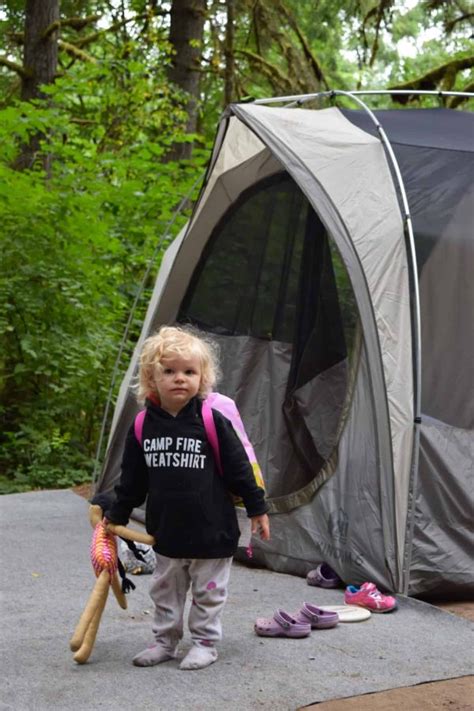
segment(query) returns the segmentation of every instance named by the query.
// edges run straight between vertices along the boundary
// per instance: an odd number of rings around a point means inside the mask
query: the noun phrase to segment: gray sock
[[[191,670],[204,668],[215,662],[218,656],[217,651],[213,646],[202,646],[198,644],[194,644],[179,666],[180,670]]]
[[[174,658],[175,658],[175,652],[163,647],[162,645],[156,644],[147,648],[135,656],[132,661],[133,665],[143,667],[153,666]]]

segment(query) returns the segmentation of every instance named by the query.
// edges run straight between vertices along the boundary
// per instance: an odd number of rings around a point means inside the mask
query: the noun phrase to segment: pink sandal
[[[254,627],[256,634],[263,637],[276,637],[299,638],[308,636],[311,632],[311,624],[308,622],[300,622],[288,613],[279,608],[274,614],[273,618],[257,618]]]
[[[337,588],[343,585],[341,578],[337,574],[327,563],[323,562],[316,569],[309,571],[306,577],[307,585],[316,586],[324,588]]]
[[[300,610],[292,616],[300,623],[309,623],[312,629],[328,629],[336,626],[339,621],[339,617],[337,612],[322,609],[311,604],[305,602]]]

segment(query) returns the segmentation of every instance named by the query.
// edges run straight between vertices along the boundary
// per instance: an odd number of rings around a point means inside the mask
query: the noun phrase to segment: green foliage
[[[430,69],[472,52],[469,42],[472,31],[468,18],[462,22],[462,6],[447,0],[420,0],[416,3],[390,0],[321,0],[317,3],[307,0],[238,0],[240,14],[236,32],[237,96],[247,95],[256,97],[307,93],[327,89],[386,89],[390,85],[417,79]],[[454,87],[438,86],[442,79],[433,88],[450,88],[462,90],[472,81],[472,69],[458,74]],[[224,51],[214,41],[214,54],[209,63],[224,67]],[[322,76],[313,68],[308,49],[319,67]]]
[[[181,197],[187,193],[201,171],[204,155],[195,154],[193,164],[165,163],[161,158],[173,141],[188,138],[176,133],[173,96],[169,90],[155,92],[143,64],[134,59],[115,67],[80,64],[47,90],[52,105],[14,103],[0,112],[0,220],[2,224],[2,269],[0,285],[0,382],[2,433],[0,491],[23,490],[27,488],[67,486],[90,478],[102,413],[123,328],[147,264]],[[17,172],[10,165],[22,144],[39,131],[43,135],[41,153],[53,156],[51,170],[45,175],[40,154],[32,171]],[[146,291],[133,323],[123,361],[123,368],[136,338],[148,299]],[[176,223],[174,232],[183,224],[184,216]]]

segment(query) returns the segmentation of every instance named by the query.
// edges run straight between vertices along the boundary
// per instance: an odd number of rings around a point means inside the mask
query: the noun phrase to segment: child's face
[[[201,381],[201,367],[199,359],[195,357],[186,358],[175,356],[176,357],[164,358],[161,362],[163,370],[156,378],[155,382],[160,400],[160,404],[162,408],[174,416],[198,393]]]

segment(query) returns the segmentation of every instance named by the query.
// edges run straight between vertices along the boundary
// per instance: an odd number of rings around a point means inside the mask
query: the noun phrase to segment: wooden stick
[[[89,510],[89,518],[92,528],[93,528],[102,520],[103,516],[103,512],[101,507],[97,505],[90,505]]]
[[[127,609],[127,600],[125,595],[122,589],[121,583],[117,573],[112,577],[111,584],[112,589],[119,605],[123,609]]]
[[[125,526],[108,523],[106,529],[115,535],[125,539],[152,546],[156,543],[154,537],[146,533],[126,527]]]
[[[102,610],[105,605],[108,593],[110,577],[108,571],[103,570],[97,579],[91,594],[85,608],[77,625],[74,633],[70,641],[70,647],[72,651],[76,651],[82,646],[86,632],[98,608],[102,605]]]
[[[105,592],[99,600],[93,617],[86,631],[80,648],[75,654],[73,658],[78,664],[82,664],[87,661],[91,653],[96,637],[101,618],[107,599],[109,588],[108,580]]]
[[[79,664],[84,664],[89,657],[92,650],[92,647],[95,640],[95,634],[91,646],[88,636],[89,630],[97,630],[102,612],[100,609],[97,609],[94,614],[89,626],[86,631],[84,638],[81,645],[72,658]]]
[[[113,524],[109,522],[107,525],[106,530],[114,535],[118,536],[125,539],[152,546],[156,543],[154,537],[144,532],[133,529],[120,525]],[[93,528],[103,519],[103,512],[100,506],[96,505],[91,505],[89,508],[89,519]]]

